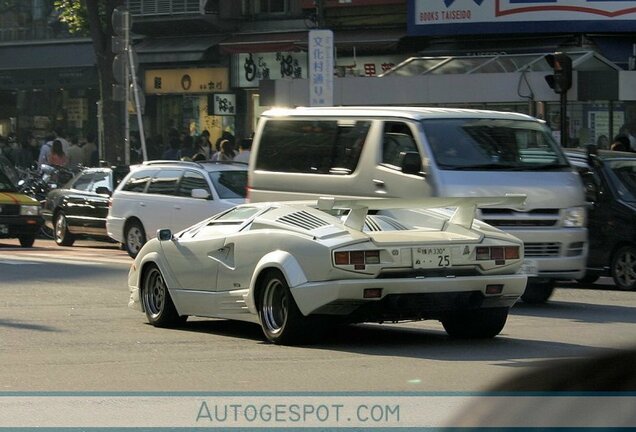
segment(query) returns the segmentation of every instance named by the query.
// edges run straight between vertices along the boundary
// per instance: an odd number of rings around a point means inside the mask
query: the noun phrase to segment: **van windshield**
[[[569,169],[570,165],[552,136],[549,128],[538,122],[517,120],[460,118],[461,119],[439,119],[423,120],[422,125],[431,152],[440,168],[450,170],[554,170]]]

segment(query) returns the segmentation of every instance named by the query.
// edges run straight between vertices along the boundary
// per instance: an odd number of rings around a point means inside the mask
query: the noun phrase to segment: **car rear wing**
[[[377,199],[342,199],[331,197],[322,197],[317,200],[317,208],[324,211],[343,209],[350,210],[345,219],[345,225],[353,229],[362,230],[367,215],[369,210],[406,209],[456,208],[449,222],[470,229],[472,225],[477,207],[504,206],[511,208],[521,208],[525,203],[526,195],[511,194],[504,196],[474,197],[438,197],[414,199],[395,198]]]

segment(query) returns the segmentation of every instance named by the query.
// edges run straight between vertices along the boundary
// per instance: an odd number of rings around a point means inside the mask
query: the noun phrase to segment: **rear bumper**
[[[107,235],[111,238],[118,242],[123,243],[124,241],[124,237],[123,230],[125,222],[125,219],[116,217],[108,216],[106,220],[106,227]]]
[[[458,277],[433,277],[429,278],[340,280],[320,282],[309,282],[290,289],[299,308],[304,315],[315,314],[350,316],[353,321],[366,321],[400,319],[434,319],[455,311],[492,307],[511,307],[524,292],[528,280],[525,274]],[[364,291],[368,288],[382,288],[381,298],[373,299],[364,298]],[[501,294],[486,294],[486,288],[494,285],[501,286]]]

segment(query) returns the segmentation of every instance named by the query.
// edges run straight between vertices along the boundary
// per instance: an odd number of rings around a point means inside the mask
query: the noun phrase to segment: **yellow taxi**
[[[0,169],[0,238],[18,238],[22,247],[31,247],[33,244],[43,222],[40,212],[40,205],[38,201],[28,196],[18,192],[14,184],[4,170]]]

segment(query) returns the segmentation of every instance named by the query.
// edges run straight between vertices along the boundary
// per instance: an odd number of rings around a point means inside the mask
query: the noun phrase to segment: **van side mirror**
[[[157,232],[157,238],[161,241],[167,241],[172,240],[173,237],[170,229],[159,229]]]
[[[420,156],[418,152],[400,152],[400,165],[403,173],[408,174],[412,174],[419,175],[422,169],[422,164]]]

